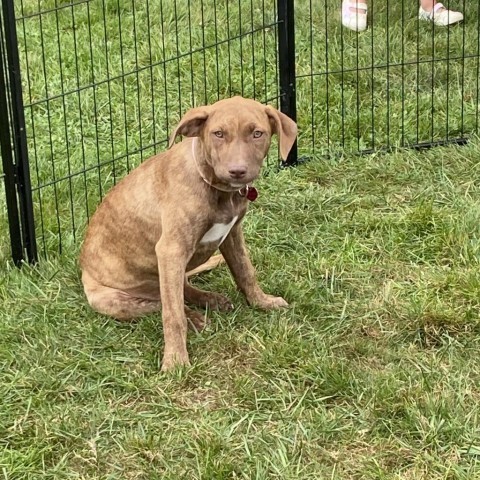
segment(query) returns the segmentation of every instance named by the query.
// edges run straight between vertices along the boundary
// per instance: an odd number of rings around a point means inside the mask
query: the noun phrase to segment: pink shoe
[[[461,12],[453,11],[446,9],[442,3],[436,3],[433,8],[431,12],[428,12],[421,7],[420,6],[419,13],[419,19],[431,21],[436,25],[441,26],[446,26],[457,23],[463,20],[463,15]]]

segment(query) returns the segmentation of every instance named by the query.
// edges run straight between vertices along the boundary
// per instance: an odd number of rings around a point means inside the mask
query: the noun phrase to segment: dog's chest
[[[223,242],[236,222],[239,216],[234,216],[229,223],[214,223],[211,227],[203,236],[200,241],[200,245],[201,244],[215,243],[219,245]]]

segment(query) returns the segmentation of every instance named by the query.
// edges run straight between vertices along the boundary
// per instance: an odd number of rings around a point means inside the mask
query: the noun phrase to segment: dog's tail
[[[190,277],[197,274],[207,271],[211,270],[219,265],[224,262],[224,257],[220,254],[212,256],[208,261],[196,268],[188,272],[187,273],[187,277]]]

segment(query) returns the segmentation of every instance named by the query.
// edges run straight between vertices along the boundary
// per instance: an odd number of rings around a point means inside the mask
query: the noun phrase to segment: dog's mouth
[[[216,176],[219,181],[224,184],[229,186],[230,188],[239,189],[243,188],[248,185],[252,183],[258,176],[250,173],[240,178],[233,178],[228,175],[223,175],[217,174]]]
[[[237,190],[241,189],[252,183],[259,176],[260,170],[255,168],[250,168],[242,175],[232,175],[227,168],[221,168],[214,169],[214,174],[217,181],[229,188]]]

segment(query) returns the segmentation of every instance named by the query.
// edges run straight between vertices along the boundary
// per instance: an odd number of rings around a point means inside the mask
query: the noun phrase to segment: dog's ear
[[[295,141],[297,134],[297,126],[295,122],[286,115],[270,106],[266,106],[266,112],[269,118],[272,129],[272,133],[276,133],[279,137],[280,154],[282,159],[285,161]]]
[[[198,107],[188,110],[178,124],[171,135],[169,141],[169,148],[173,145],[177,136],[182,135],[189,137],[199,136],[208,117],[209,116],[208,107]]]

